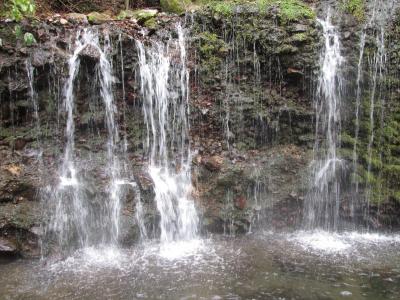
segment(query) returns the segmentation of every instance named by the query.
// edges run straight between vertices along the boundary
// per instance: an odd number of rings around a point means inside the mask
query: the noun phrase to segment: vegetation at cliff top
[[[18,21],[22,20],[25,16],[33,16],[35,12],[36,8],[35,3],[33,0],[9,0],[6,4],[6,16],[7,16],[14,20]]]
[[[341,0],[341,8],[346,12],[353,15],[358,21],[363,21],[365,18],[365,0]]]
[[[236,6],[241,5],[256,6],[260,13],[265,13],[269,10],[276,7],[279,11],[279,15],[282,21],[286,23],[296,20],[303,19],[311,19],[315,17],[315,13],[307,4],[300,0],[265,0],[247,1],[243,0],[221,1],[217,1],[214,0],[210,1],[205,1],[205,6],[207,7],[219,15],[227,17],[233,14]]]

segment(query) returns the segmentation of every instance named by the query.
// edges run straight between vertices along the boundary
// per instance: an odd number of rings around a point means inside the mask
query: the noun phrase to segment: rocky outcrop
[[[302,207],[308,187],[308,176],[315,136],[313,96],[318,68],[318,55],[321,44],[319,28],[311,10],[302,11],[301,17],[294,19],[280,12],[276,5],[261,11],[256,6],[246,4],[224,9],[209,6],[193,15],[188,51],[188,66],[190,70],[190,137],[193,154],[193,196],[202,215],[203,232],[234,234],[248,232],[259,226],[281,230],[298,226],[302,220]],[[29,47],[12,32],[13,24],[1,23],[2,43],[0,50],[0,148],[2,159],[0,163],[0,253],[26,256],[39,254],[38,240],[46,234],[40,227],[46,220],[46,204],[39,200],[48,183],[55,183],[60,154],[63,150],[65,117],[62,112],[62,83],[67,75],[65,63],[69,55],[70,43],[78,27],[86,23],[85,15],[70,14],[54,16],[39,24],[22,24],[22,31],[32,33],[38,43]],[[105,19],[106,24],[89,17],[91,23],[103,23],[96,27],[102,39],[104,33],[109,33],[112,46],[112,59],[115,72],[115,95],[121,134],[127,141],[127,153],[144,207],[145,224],[155,235],[159,218],[155,206],[151,179],[145,171],[147,162],[143,143],[146,132],[136,76],[137,58],[135,39],[143,39],[146,44],[152,39],[163,40],[171,36],[178,17],[152,11],[150,15],[142,12],[126,12],[117,20]],[[98,157],[98,162],[85,165],[86,172],[94,179],[84,192],[98,200],[105,191],[95,188],[104,185],[106,180],[102,167],[106,156],[104,112],[89,79],[94,77],[99,52],[89,47],[80,54],[81,66],[77,82],[76,146],[78,163],[81,157]],[[373,173],[384,174],[385,185],[391,192],[379,209],[372,207],[370,223],[395,225],[399,209],[393,197],[398,189],[396,152],[397,104],[397,26],[393,24],[391,31],[389,58],[391,62],[387,79],[392,87],[388,100],[394,112],[388,114],[389,126],[384,127],[385,154],[383,159],[391,162],[388,168],[374,168]],[[138,239],[140,232],[135,220],[135,206],[139,194],[131,189],[122,208],[122,229],[120,243],[130,245]],[[342,19],[343,43],[348,61],[346,72],[355,76],[357,53],[353,46],[359,25],[353,17]],[[29,84],[26,73],[27,60],[35,68],[34,83],[39,102],[40,134],[35,130]],[[342,156],[351,161],[349,154],[354,142],[342,135]],[[352,134],[352,114],[343,116],[343,130]],[[345,199],[343,199],[342,215],[349,215]],[[366,144],[365,139],[359,142],[365,148]],[[41,170],[41,161],[47,167]]]

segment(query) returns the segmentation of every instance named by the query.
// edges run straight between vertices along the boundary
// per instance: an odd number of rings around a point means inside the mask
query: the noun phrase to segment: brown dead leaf
[[[6,167],[5,166],[5,170],[9,172],[11,175],[15,176],[19,176],[21,174],[22,168],[21,166],[15,165],[11,165]]]

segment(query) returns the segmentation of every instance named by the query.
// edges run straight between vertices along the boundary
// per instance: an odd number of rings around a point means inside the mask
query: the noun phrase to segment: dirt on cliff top
[[[94,11],[101,11],[99,12],[109,11],[113,13],[117,13],[121,10],[125,8],[125,0],[35,0],[36,8],[36,16],[44,16],[56,13],[64,13],[71,12],[84,13],[88,13]],[[130,8],[142,8],[142,7],[158,5],[159,1],[157,0],[130,0],[129,3]],[[5,0],[0,2],[0,11],[6,11],[9,0]]]

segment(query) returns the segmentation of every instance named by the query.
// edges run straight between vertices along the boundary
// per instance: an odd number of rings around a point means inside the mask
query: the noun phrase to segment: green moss
[[[87,15],[87,20],[88,18],[89,23],[94,24],[100,24],[104,23],[108,21],[110,21],[113,19],[108,15],[103,13],[95,12],[91,12],[91,13]]]
[[[290,39],[290,42],[298,43],[302,43],[308,41],[310,39],[308,34],[306,33],[298,33],[294,34]]]
[[[344,11],[351,14],[359,21],[363,21],[365,18],[365,0],[341,0],[341,6]]]
[[[144,22],[144,26],[150,29],[155,29],[159,26],[158,25],[155,18],[151,18],[149,19]]]
[[[222,62],[221,58],[225,56],[229,52],[228,45],[214,33],[204,32],[199,35],[200,42],[199,49],[200,56],[203,60],[202,64],[206,69],[213,70],[219,66]]]
[[[172,13],[181,14],[185,12],[186,11],[186,7],[190,4],[190,0],[160,0],[160,4],[163,11]]]
[[[281,55],[292,54],[298,53],[298,48],[294,46],[288,44],[284,44],[276,48],[275,54]]]
[[[246,6],[250,8],[254,7],[258,8],[258,12],[262,14],[266,14],[271,8],[275,7],[279,9],[278,15],[283,23],[287,23],[298,20],[307,19],[311,19],[315,18],[315,14],[311,8],[307,4],[300,0],[255,0],[251,1],[241,0],[237,0],[219,1],[213,0],[209,1],[205,0],[201,2],[216,14],[220,16],[227,17],[232,16],[235,11],[235,7],[240,6],[238,5]],[[251,8],[249,11],[253,11]]]
[[[257,0],[257,4],[261,13],[267,10],[271,7],[279,7],[279,16],[284,23],[288,23],[293,21],[305,19],[314,19],[316,15],[312,9],[306,4],[300,0]]]
[[[224,2],[215,2],[211,4],[214,12],[222,16],[227,16],[232,15],[234,11],[235,3],[233,2],[228,2],[222,1]]]
[[[343,133],[341,136],[341,140],[343,148],[344,147],[348,147],[353,148],[356,142],[356,141],[353,137],[346,133]]]

